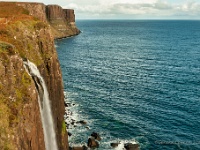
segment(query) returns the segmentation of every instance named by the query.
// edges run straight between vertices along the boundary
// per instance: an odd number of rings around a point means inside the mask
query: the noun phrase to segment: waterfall
[[[44,134],[44,138],[46,150],[58,150],[56,138],[56,134],[55,132],[53,119],[52,115],[51,108],[48,91],[46,86],[44,80],[35,64],[29,61],[30,60],[25,60],[24,62],[24,66],[26,70],[33,79],[39,95],[39,99],[38,100],[40,111],[42,122],[43,130]]]

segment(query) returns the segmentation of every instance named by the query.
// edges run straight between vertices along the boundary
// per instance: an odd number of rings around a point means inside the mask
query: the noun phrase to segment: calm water
[[[79,36],[56,41],[57,49],[62,69],[65,91],[69,102],[77,104],[72,109],[74,117],[77,119],[87,120],[90,130],[81,125],[74,129],[68,129],[74,134],[70,139],[71,145],[79,143],[86,143],[88,138],[92,131],[100,132],[102,139],[99,150],[107,150],[111,149],[109,145],[110,141],[133,141],[134,139],[139,142],[142,150],[169,150],[182,149],[195,150],[200,149],[200,21],[78,21],[77,25],[82,32]]]

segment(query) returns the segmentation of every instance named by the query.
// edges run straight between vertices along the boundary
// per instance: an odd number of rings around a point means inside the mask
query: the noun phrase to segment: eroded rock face
[[[74,10],[67,9],[63,9],[63,8],[57,5],[48,5],[47,4],[46,9],[47,18],[49,22],[53,28],[53,32],[56,38],[62,38],[64,37],[76,35],[80,33],[80,32],[76,27],[75,23],[75,19]]]
[[[29,15],[36,17],[40,20],[46,22],[47,20],[45,10],[46,10],[46,6],[44,4],[40,3],[28,3],[18,2],[17,4],[18,6],[22,6],[23,7],[29,11]]]
[[[7,146],[5,141],[0,142],[0,149],[6,149],[4,148],[13,149],[27,149],[44,150],[45,148],[40,113],[38,103],[38,95],[34,83],[23,67],[23,62],[20,56],[16,54],[17,55],[2,55],[1,53],[0,57],[1,61],[0,62],[0,69],[1,67],[0,76],[1,79],[0,84],[1,89],[0,94],[1,99],[0,104],[0,110],[4,105],[4,110],[0,111],[5,111],[3,115],[7,117],[8,124],[5,122],[1,122],[1,134],[0,141],[3,140],[2,136],[8,137]]]
[[[68,21],[71,22],[75,22],[75,14],[73,9],[64,9],[65,14]]]
[[[63,89],[62,76],[58,59],[56,51],[54,47],[54,39],[52,39],[48,37],[53,37],[51,34],[50,30],[46,29],[47,30],[41,30],[40,33],[40,37],[44,39],[45,37],[45,41],[39,42],[40,44],[39,48],[43,55],[44,54],[48,54],[41,65],[38,66],[39,69],[44,79],[47,86],[52,106],[52,110],[54,121],[54,125],[56,129],[57,137],[57,142],[60,150],[62,150],[66,148],[68,148],[67,137],[68,137],[66,133],[62,133],[62,125],[64,121],[63,119],[64,113],[64,98]]]
[[[59,150],[69,150],[67,132],[63,129],[64,117],[64,99],[62,77],[60,66],[55,48],[54,47],[55,32],[58,32],[57,37],[68,36],[68,26],[64,26],[66,19],[63,20],[63,16],[66,18],[65,14],[59,6],[55,6],[55,11],[50,12],[52,20],[59,20],[59,14],[62,21],[57,23],[57,24],[67,28],[66,32],[60,34],[52,25],[48,23],[46,15],[46,8],[44,4],[34,3],[10,3],[0,2],[0,16],[6,18],[10,22],[7,24],[0,24],[0,93],[0,128],[1,132],[0,141],[0,149],[8,149],[37,150],[45,150],[44,138],[38,102],[38,94],[33,79],[28,75],[23,66],[23,59],[28,59],[36,64],[47,85],[50,99],[56,133],[57,141]],[[7,9],[10,14],[6,15]]]
[[[48,20],[57,19],[64,19],[65,18],[66,20],[65,15],[65,14],[61,6],[57,5],[47,5],[46,8],[46,13]]]
[[[79,34],[80,32],[76,26],[75,21],[75,17],[74,10],[70,9],[64,9],[60,6],[56,5],[47,5],[47,6],[41,3],[33,3],[17,2],[16,4],[28,10],[29,11],[25,13],[29,13],[29,15],[33,16],[44,22],[49,23],[51,27],[52,33],[54,34],[54,38],[60,38],[67,37]]]

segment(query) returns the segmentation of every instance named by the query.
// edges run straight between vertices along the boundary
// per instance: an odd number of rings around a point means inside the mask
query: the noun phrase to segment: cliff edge
[[[69,150],[66,127],[63,116],[64,116],[64,101],[62,77],[60,66],[54,44],[54,39],[75,35],[80,32],[75,26],[73,10],[68,11],[61,9],[61,7],[53,5],[47,6],[41,3],[29,3],[7,2],[0,2],[0,80],[0,149],[7,149],[12,150],[16,149],[25,150],[45,150],[45,145],[44,136],[40,112],[40,108],[38,104],[39,96],[35,82],[29,75],[24,67],[24,60],[29,60],[35,64],[43,77],[48,89],[52,112],[58,148],[60,150]]]
[[[61,9],[63,8],[57,5],[49,5],[45,7],[47,8],[46,9],[47,19],[51,26],[55,37],[58,38],[60,38],[67,37],[79,34],[80,32],[77,28],[75,24],[75,17],[74,10],[68,9]]]
[[[61,6],[57,5],[46,5],[38,3],[17,3],[18,6],[21,6],[29,11],[29,14],[39,19],[44,22],[46,22],[50,25],[51,29],[52,32],[55,38],[62,38],[69,37],[75,35],[77,35],[81,32],[79,31],[75,24],[75,17],[74,10],[70,9],[63,9]]]

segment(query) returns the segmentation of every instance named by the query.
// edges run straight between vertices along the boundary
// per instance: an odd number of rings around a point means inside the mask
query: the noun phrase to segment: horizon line
[[[172,19],[174,18],[170,19],[122,19],[118,18],[120,19],[113,18],[107,19],[103,18],[105,19],[101,18],[88,18],[84,19],[80,18],[82,19],[78,18],[77,17],[76,21],[81,20],[131,20],[129,21],[134,20],[132,21],[137,20],[145,20],[143,21],[148,20],[152,21],[151,20],[153,21],[156,20],[154,21],[158,20],[158,21],[160,20],[163,21],[161,20],[166,21],[200,21],[200,19]]]

